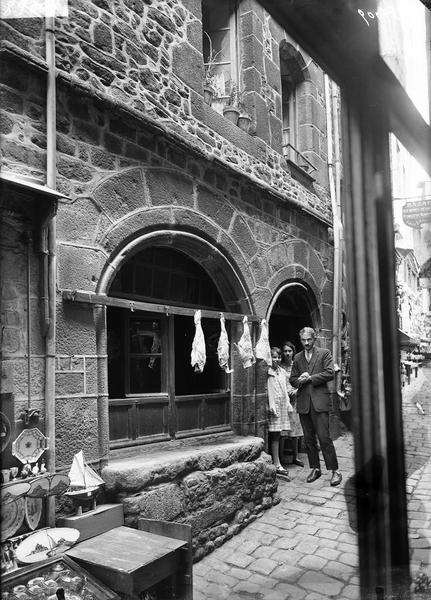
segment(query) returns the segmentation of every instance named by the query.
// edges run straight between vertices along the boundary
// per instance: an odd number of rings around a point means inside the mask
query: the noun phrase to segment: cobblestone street
[[[323,471],[322,477],[312,484],[304,483],[309,468],[290,467],[291,482],[280,481],[279,489],[280,503],[263,514],[240,533],[194,566],[194,600],[222,600],[226,598],[234,600],[323,600],[331,597],[344,600],[359,600],[358,552],[356,535],[349,525],[349,505],[354,499],[345,491],[345,483],[353,473],[353,442],[348,432],[335,441],[344,483],[336,489],[329,486],[329,474]],[[411,573],[415,577],[421,564],[424,571],[430,576],[431,522],[431,459],[430,425],[431,399],[431,369],[427,367],[403,389],[403,405],[405,434],[410,547],[411,551]],[[418,400],[426,414],[421,414],[416,406]]]

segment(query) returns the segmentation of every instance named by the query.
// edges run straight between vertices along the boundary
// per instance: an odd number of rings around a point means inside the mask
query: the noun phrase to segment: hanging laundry
[[[223,314],[221,312],[220,321],[220,335],[217,348],[218,359],[220,367],[227,373],[232,373],[234,370],[229,368],[229,342],[227,332],[225,326],[225,319]]]
[[[261,319],[261,328],[260,335],[259,339],[255,348],[255,354],[257,359],[261,359],[265,361],[269,365],[267,366],[272,366],[271,350],[269,342],[268,324],[265,319]]]
[[[250,333],[247,315],[243,319],[243,333],[238,343],[239,344],[235,344],[239,352],[242,363],[244,368],[247,368],[251,366],[255,363],[255,358],[252,347],[252,343]]]
[[[201,324],[201,310],[197,310],[194,315],[195,329],[195,335],[193,341],[191,355],[191,364],[194,369],[195,373],[202,373],[206,362],[206,349],[204,335]]]

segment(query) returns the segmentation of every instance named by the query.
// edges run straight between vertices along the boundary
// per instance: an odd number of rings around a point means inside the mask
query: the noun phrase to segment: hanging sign
[[[409,202],[402,207],[402,217],[405,224],[411,227],[416,228],[420,227],[421,223],[431,222],[431,199],[426,199],[418,201],[414,202]]]

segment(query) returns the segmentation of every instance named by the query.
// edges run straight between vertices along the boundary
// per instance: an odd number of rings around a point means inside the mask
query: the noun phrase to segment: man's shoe
[[[294,459],[292,462],[292,464],[300,467],[304,467],[304,463],[300,460],[298,459]]]
[[[312,469],[309,475],[306,480],[307,483],[311,483],[318,479],[321,475],[321,473],[320,469]]]
[[[330,485],[334,487],[340,484],[342,480],[342,476],[339,470],[334,470],[330,481]]]

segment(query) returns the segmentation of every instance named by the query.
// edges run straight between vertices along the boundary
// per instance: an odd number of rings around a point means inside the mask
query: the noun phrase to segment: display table
[[[123,594],[133,597],[164,580],[171,579],[170,586],[175,590],[173,598],[188,600],[192,598],[190,528],[184,525],[140,519],[139,530],[123,526],[118,526],[79,543],[66,553],[90,571],[97,578],[112,589]],[[156,529],[160,533],[153,533]]]

